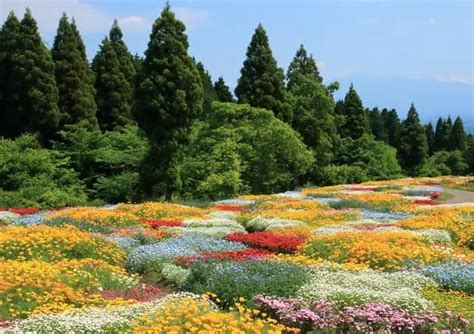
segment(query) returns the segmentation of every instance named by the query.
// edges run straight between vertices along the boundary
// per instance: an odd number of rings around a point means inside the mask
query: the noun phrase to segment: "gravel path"
[[[450,204],[463,203],[469,202],[467,203],[474,203],[474,192],[467,191],[454,189],[446,188],[444,188],[444,191],[453,196],[453,197],[442,203]]]

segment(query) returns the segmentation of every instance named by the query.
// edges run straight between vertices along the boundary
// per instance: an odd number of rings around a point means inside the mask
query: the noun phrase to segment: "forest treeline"
[[[365,108],[352,84],[343,100],[335,101],[334,92],[339,89],[338,82],[325,84],[313,56],[300,46],[286,72],[278,66],[271,49],[266,31],[260,24],[251,38],[234,95],[221,76],[214,82],[203,64],[189,55],[185,26],[166,4],[160,16],[155,20],[144,56],[132,55],[124,42],[121,30],[116,20],[91,63],[87,60],[85,47],[76,23],[65,14],[61,17],[52,49],[48,49],[43,42],[31,11],[27,10],[21,20],[11,11],[0,31],[0,206],[20,206],[31,205],[47,207],[92,203],[165,199],[216,199],[243,193],[269,193],[283,191],[308,183],[322,185],[413,176],[474,173],[474,137],[465,133],[462,119],[440,118],[435,126],[421,123],[415,105],[407,106],[408,112],[403,120],[394,109]]]

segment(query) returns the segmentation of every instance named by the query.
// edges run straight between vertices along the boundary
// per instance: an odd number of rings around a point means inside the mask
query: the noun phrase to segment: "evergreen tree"
[[[118,59],[121,74],[123,73],[130,86],[134,88],[134,83],[136,72],[136,70],[133,62],[133,58],[128,49],[123,39],[123,34],[118,24],[117,20],[114,20],[113,24],[109,33],[109,39]]]
[[[415,175],[417,168],[420,167],[428,156],[428,146],[425,131],[423,127],[420,123],[419,116],[413,103],[412,103],[406,119],[403,121],[400,136],[400,147],[398,151],[402,166],[411,176]]]
[[[196,65],[199,73],[204,94],[203,99],[204,97],[203,104],[203,113],[207,113],[211,111],[211,105],[213,101],[217,100],[217,96],[213,86],[212,80],[210,75],[208,71],[206,70],[201,62],[198,62]]]
[[[450,150],[459,150],[463,152],[467,149],[467,137],[464,128],[462,119],[458,116],[455,120],[454,124],[452,128],[450,140]]]
[[[469,173],[474,173],[474,135],[470,134],[467,137],[467,147],[464,153],[464,157],[469,167]]]
[[[117,126],[123,126],[131,123],[131,114],[132,88],[124,73],[122,72],[118,58],[110,40],[106,37],[102,43],[99,51],[95,57],[92,64],[95,74],[95,81],[97,112],[97,119],[102,130],[112,130]]]
[[[387,143],[393,147],[399,149],[399,140],[401,128],[401,123],[397,113],[395,109],[387,110],[389,109],[384,108],[381,113],[381,117],[385,125],[386,130],[388,139]]]
[[[290,108],[287,102],[284,80],[284,72],[278,67],[270,49],[268,37],[262,25],[260,23],[256,29],[246,53],[246,59],[241,70],[241,76],[238,81],[235,91],[239,103],[246,103],[256,107],[264,108],[272,111],[280,119],[287,122],[291,120]]]
[[[426,133],[429,155],[432,155],[434,152],[435,139],[434,138],[434,130],[431,122],[429,122],[425,127],[425,133]]]
[[[315,75],[314,67],[310,70],[307,69],[312,66],[303,65],[302,59],[305,54],[304,48],[300,48],[291,64],[289,65],[288,76],[288,80],[291,84],[288,92],[291,104],[293,117],[291,124],[294,129],[301,134],[304,143],[311,148],[316,158],[316,163],[318,167],[324,166],[331,162],[336,144],[338,140],[334,114],[334,101],[328,89],[322,84],[319,76]],[[314,60],[306,60],[310,62],[314,64]]]
[[[58,91],[54,76],[54,65],[50,53],[44,45],[39,34],[36,22],[32,16],[28,8],[17,30],[19,33],[15,48],[8,50],[8,54],[0,57],[6,60],[5,66],[2,70],[2,83],[5,77],[5,105],[6,125],[11,127],[9,131],[10,136],[17,136],[24,132],[37,133],[44,140],[51,139],[57,129],[61,117],[58,107]],[[8,38],[8,28],[11,22],[5,25],[5,36],[2,32],[2,37]],[[8,20],[13,20],[13,26],[18,27],[14,21],[18,22],[12,13]],[[9,42],[5,40],[5,47],[12,46]],[[4,45],[2,40],[1,45]]]
[[[59,90],[59,107],[61,111],[65,116],[62,124],[73,124],[82,122],[90,129],[97,129],[96,106],[94,98],[95,91],[94,86],[94,76],[92,71],[89,66],[85,52],[85,47],[74,22],[70,23],[64,13],[60,20],[52,51],[52,56],[55,63],[55,74],[56,80]]]
[[[435,140],[434,151],[447,150],[449,150],[450,139],[451,135],[451,131],[450,126],[447,121],[444,120],[440,117],[437,122],[436,126],[435,135]]]
[[[142,191],[147,195],[165,194],[168,200],[173,192],[172,185],[179,183],[174,179],[177,173],[169,167],[176,154],[178,146],[188,141],[190,124],[202,111],[203,91],[199,73],[192,58],[187,53],[189,46],[184,24],[177,19],[167,3],[160,16],[154,23],[143,66],[143,79],[137,90],[136,115],[140,125],[151,141],[151,149],[142,169],[141,178]]]
[[[135,74],[135,78],[132,86],[135,90],[137,88],[139,84],[143,81],[143,66],[144,60],[140,55],[136,54],[132,57],[132,62],[134,69]]]
[[[218,101],[223,102],[233,102],[235,101],[233,96],[229,88],[226,84],[222,76],[218,78],[218,79],[214,84],[214,88],[217,98]]]
[[[345,119],[343,129],[344,135],[353,139],[357,139],[361,137],[369,131],[369,126],[367,116],[365,111],[361,100],[357,93],[352,84],[351,85],[348,92],[345,97],[344,102],[343,115],[344,113]]]
[[[297,51],[292,61],[289,66],[287,74],[287,88],[289,91],[298,79],[298,75],[308,76],[312,76],[320,83],[322,83],[322,78],[319,73],[316,63],[312,55],[308,56],[306,50],[302,44]]]
[[[14,13],[10,12],[0,31],[0,137],[12,138],[18,135],[18,129],[21,128],[21,117],[18,111],[21,103],[20,97],[21,87],[21,76],[17,68],[15,55],[16,55],[20,47],[19,45],[21,40],[20,23]]]
[[[388,136],[383,119],[382,118],[381,113],[377,107],[376,107],[372,109],[367,109],[368,119],[369,117],[369,122],[372,134],[373,134],[376,139],[381,141],[388,142]]]

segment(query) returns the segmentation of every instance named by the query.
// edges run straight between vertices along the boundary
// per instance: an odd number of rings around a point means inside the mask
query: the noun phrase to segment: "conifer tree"
[[[6,88],[4,95],[5,103],[1,105],[5,107],[6,126],[10,127],[7,134],[11,136],[17,136],[24,132],[37,133],[44,142],[51,139],[57,129],[61,116],[58,106],[58,91],[54,75],[54,64],[48,49],[44,45],[39,34],[36,22],[28,8],[18,27],[16,19],[12,13],[5,24],[5,30],[1,38],[1,44],[8,48],[13,42],[16,46],[0,57],[6,61],[2,62],[2,81]],[[17,29],[18,37],[16,41],[3,40],[3,38],[8,39],[15,35],[9,35],[10,23]]]
[[[393,147],[399,149],[399,140],[401,128],[401,123],[397,113],[395,109],[387,110],[389,109],[384,108],[381,113],[381,117],[384,122],[387,133],[388,140],[387,143]]]
[[[322,83],[322,78],[319,73],[316,63],[312,55],[308,55],[303,45],[300,45],[300,47],[297,51],[292,61],[289,66],[287,73],[287,89],[290,90],[297,80],[299,75],[308,76],[312,76],[320,83]]]
[[[98,129],[98,125],[96,115],[96,106],[94,98],[95,91],[94,86],[94,76],[92,71],[89,66],[85,52],[85,47],[76,26],[74,22],[69,22],[67,17],[64,13],[60,20],[52,51],[52,55],[55,65],[55,74],[56,80],[59,90],[59,107],[61,111],[65,116],[62,124],[73,124],[82,122],[90,129]]]
[[[14,12],[10,12],[0,31],[0,137],[12,138],[18,135],[17,129],[21,126],[21,117],[18,111],[21,103],[19,94],[20,88],[21,77],[16,65],[15,55],[18,51],[21,38],[20,23]]]
[[[235,91],[239,103],[246,103],[256,107],[264,108],[273,111],[274,115],[286,122],[290,122],[292,117],[290,107],[287,102],[284,80],[284,75],[283,70],[278,67],[269,45],[269,41],[266,32],[260,23],[255,31],[247,50],[246,55],[246,59],[241,70],[241,76],[238,81]]]
[[[388,136],[383,119],[382,118],[381,113],[377,107],[376,107],[372,109],[367,109],[368,119],[369,117],[369,122],[372,134],[373,134],[376,139],[381,141],[388,142]]]
[[[436,126],[435,135],[435,140],[434,151],[449,150],[449,146],[451,135],[451,130],[449,125],[446,120],[444,120],[440,117],[437,122]]]
[[[434,151],[434,146],[435,142],[434,135],[434,130],[431,122],[429,122],[425,127],[425,131],[427,139],[428,149],[429,155],[432,155]]]
[[[109,33],[109,39],[112,46],[116,54],[118,60],[121,74],[122,72],[132,88],[134,85],[136,71],[135,67],[133,63],[133,57],[129,51],[123,39],[123,34],[121,29],[118,24],[118,20],[114,20],[113,24]]]
[[[136,111],[137,120],[151,141],[151,149],[142,169],[141,178],[142,191],[147,195],[165,194],[166,198],[170,199],[175,182],[174,173],[169,167],[171,162],[175,157],[178,146],[188,141],[190,124],[202,112],[203,90],[200,77],[194,61],[188,54],[188,40],[185,31],[185,25],[177,19],[167,4],[153,26],[143,66],[143,78],[137,90]]]
[[[343,130],[345,135],[353,139],[357,139],[361,137],[369,131],[369,127],[367,115],[365,111],[361,100],[353,86],[352,83],[348,92],[345,97],[344,101],[344,105],[343,112],[345,119]]]
[[[111,42],[108,38],[105,38],[102,43],[98,52],[93,61],[92,66],[95,73],[95,87],[96,93],[95,97],[97,106],[97,117],[100,127],[103,131],[108,130],[112,130],[116,127],[132,123],[131,116],[132,88],[124,73],[121,72],[121,68],[118,58]]]
[[[455,121],[452,128],[450,140],[450,150],[459,150],[463,152],[467,149],[467,135],[466,135],[462,119],[458,116],[455,120]]]
[[[406,119],[403,121],[400,136],[400,147],[398,152],[402,167],[411,175],[415,175],[418,167],[420,167],[428,156],[428,147],[427,140],[424,128],[420,123],[419,116],[413,103],[412,103]]]
[[[218,101],[223,102],[233,102],[235,101],[233,96],[229,88],[226,84],[222,76],[218,78],[218,79],[214,84],[214,89],[216,93],[217,99]]]
[[[213,86],[212,80],[210,75],[208,71],[206,70],[201,62],[198,62],[196,65],[200,76],[204,94],[203,99],[203,112],[206,113],[211,111],[211,105],[213,101],[217,100],[217,96]]]

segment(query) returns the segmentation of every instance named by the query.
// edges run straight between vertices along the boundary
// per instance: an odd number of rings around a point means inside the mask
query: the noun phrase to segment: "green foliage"
[[[384,108],[381,113],[381,117],[384,123],[385,128],[387,132],[387,143],[393,147],[398,149],[400,144],[399,140],[401,128],[400,120],[395,109],[387,110],[389,109]]]
[[[314,78],[317,82],[322,83],[323,79],[320,75],[315,61],[312,55],[308,56],[306,51],[303,45],[300,45],[300,47],[297,51],[292,61],[289,66],[287,74],[287,89],[291,90],[294,84],[295,84],[300,80],[299,76]]]
[[[463,123],[462,119],[458,116],[456,119],[452,128],[450,140],[450,150],[459,150],[463,152],[467,149],[467,137],[465,132]]]
[[[226,84],[222,76],[218,78],[218,79],[214,84],[214,90],[216,94],[217,98],[218,101],[223,102],[235,102],[234,98],[229,88]]]
[[[179,184],[181,195],[185,197],[195,196],[201,198],[209,198],[214,199],[231,196],[249,191],[256,193],[269,193],[287,190],[295,185],[295,180],[309,169],[313,161],[312,155],[306,148],[297,135],[290,127],[273,116],[271,112],[261,109],[253,108],[249,106],[214,102],[212,112],[206,122],[195,122],[193,127],[191,144],[181,150],[181,159],[174,162],[173,168],[176,172],[176,178],[175,182]]]
[[[410,175],[414,175],[416,173],[416,169],[423,164],[428,154],[428,147],[427,140],[424,128],[420,123],[418,114],[414,105],[412,104],[408,113],[407,118],[403,121],[400,136],[400,141],[399,156],[402,166]]]
[[[22,20],[19,23],[14,14],[10,13],[2,28],[0,35],[0,123],[0,136],[11,137],[16,137],[25,132],[40,134],[40,139],[44,141],[51,139],[59,123],[61,116],[58,106],[58,91],[54,75],[54,65],[50,53],[44,45],[38,31],[37,25],[28,8]]]
[[[372,134],[374,135],[375,139],[381,141],[388,142],[388,137],[387,130],[384,123],[381,113],[377,107],[376,107],[372,109],[367,109],[368,117],[371,130]]]
[[[95,98],[97,106],[97,119],[102,130],[112,130],[117,126],[123,126],[132,122],[131,117],[131,107],[133,90],[131,84],[127,79],[125,73],[121,72],[121,66],[116,53],[111,42],[106,37],[103,41],[99,51],[93,60],[92,67],[95,73],[95,85],[96,93]]]
[[[116,131],[107,131],[103,133],[90,131],[80,125],[70,126],[64,131],[60,131],[61,141],[55,143],[55,147],[69,157],[72,165],[86,185],[92,197],[111,203],[131,201],[136,196],[139,178],[138,169],[148,150],[148,144],[146,139],[136,126],[128,126]]]
[[[75,124],[84,121],[89,129],[97,129],[98,125],[96,115],[96,106],[94,98],[95,90],[93,85],[94,79],[93,73],[89,66],[85,52],[85,47],[74,22],[70,23],[64,13],[60,20],[52,51],[52,55],[55,65],[55,74],[56,80],[59,90],[59,107],[61,111],[65,116],[62,124]]]
[[[288,75],[289,98],[292,108],[293,119],[291,123],[292,127],[301,134],[303,141],[314,153],[316,160],[316,168],[327,165],[333,159],[333,155],[339,139],[337,136],[334,113],[334,102],[332,97],[327,88],[321,83],[322,79],[319,75],[314,59],[310,56],[308,57],[303,47],[301,46],[289,67]]]
[[[437,152],[427,160],[420,168],[418,172],[419,176],[427,176],[454,175],[464,175],[468,170],[469,166],[466,162],[461,151],[458,150],[449,152],[443,150]]]
[[[290,108],[287,102],[284,80],[284,75],[283,70],[278,67],[269,45],[269,41],[266,32],[260,23],[256,29],[246,53],[246,59],[241,70],[241,76],[238,81],[235,91],[239,103],[245,103],[255,107],[264,108],[271,111],[280,119],[286,122],[291,121],[292,117]]]
[[[369,132],[369,124],[367,115],[365,111],[361,100],[359,96],[351,83],[349,90],[344,99],[344,104],[342,109],[342,113],[345,117],[343,129],[343,133],[348,137],[353,139],[357,139],[361,137],[365,134]]]
[[[203,113],[205,114],[211,111],[211,106],[212,102],[217,100],[217,95],[213,85],[211,77],[208,71],[206,70],[201,62],[196,63],[196,67],[199,73],[204,94],[203,97]]]
[[[117,20],[114,20],[113,24],[109,33],[109,39],[117,57],[119,63],[120,73],[123,73],[126,79],[129,83],[130,87],[134,87],[135,85],[136,67],[133,61],[133,58],[123,40],[123,34],[118,24]]]
[[[435,136],[433,127],[431,122],[426,125],[425,126],[425,133],[427,138],[428,150],[428,151],[430,155],[433,154],[435,146]]]
[[[367,176],[364,169],[360,166],[354,165],[340,164],[338,165],[332,164],[324,167],[319,171],[317,178],[317,183],[321,185],[347,184],[350,183],[359,183],[365,181]]]
[[[178,146],[186,143],[188,139],[190,124],[202,110],[203,90],[199,73],[192,58],[187,54],[188,44],[184,23],[176,19],[174,14],[167,4],[160,16],[154,23],[143,66],[143,77],[136,92],[136,115],[140,126],[151,140],[151,149],[143,167],[141,183],[144,195],[151,196],[164,193],[168,199],[171,197],[174,173],[169,167]]]
[[[202,263],[198,263],[191,266],[191,272],[183,286],[185,290],[200,293],[212,292],[217,294],[225,306],[231,306],[241,297],[250,300],[255,294],[263,294],[275,296],[293,296],[296,292],[307,280],[307,268],[302,265],[282,262],[262,261],[226,262],[217,262],[213,261]]]
[[[444,120],[440,117],[438,120],[436,125],[435,136],[434,151],[447,150],[449,150],[451,135],[452,128],[449,123],[448,120]]]
[[[474,137],[471,133],[467,138],[467,147],[464,154],[465,160],[469,167],[469,172],[474,174]]]
[[[0,207],[26,207],[31,206],[44,208],[68,206],[84,204],[87,199],[84,188],[81,184],[76,173],[68,167],[69,160],[63,157],[58,151],[42,149],[34,135],[23,135],[14,140],[0,139]]]

